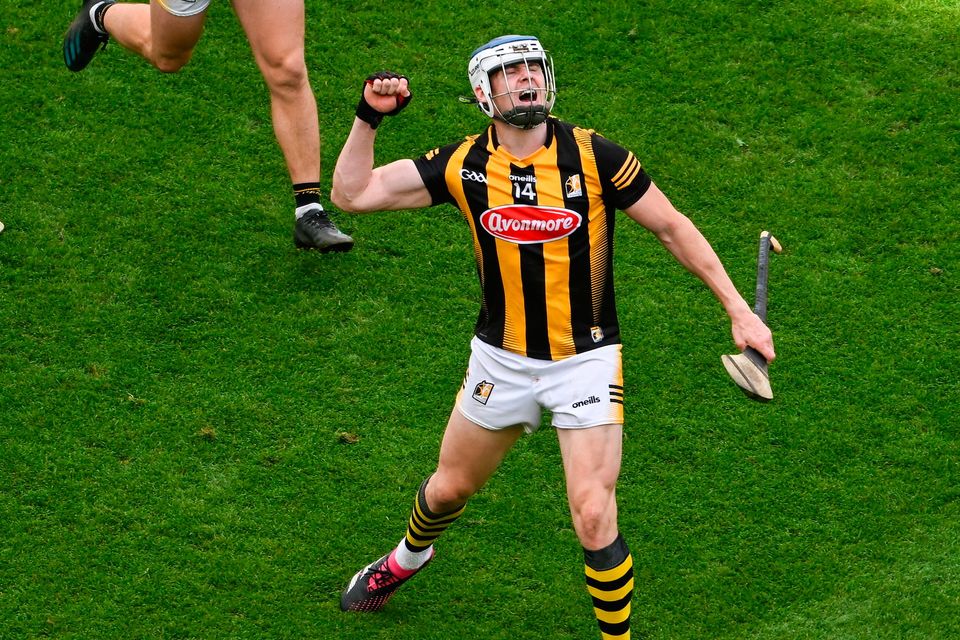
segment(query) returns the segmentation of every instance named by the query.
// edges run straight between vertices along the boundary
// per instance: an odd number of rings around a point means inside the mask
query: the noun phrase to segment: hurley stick
[[[769,379],[768,362],[758,351],[748,346],[742,353],[721,356],[722,363],[733,381],[752,399],[764,402],[772,400],[773,394]],[[780,243],[767,231],[763,231],[760,236],[755,303],[754,311],[766,324],[767,314],[768,273],[770,249],[779,254],[782,250]]]

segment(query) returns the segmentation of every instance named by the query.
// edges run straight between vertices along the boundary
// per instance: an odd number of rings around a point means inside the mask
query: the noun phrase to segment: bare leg
[[[633,561],[626,543],[618,532],[615,487],[621,464],[622,446],[622,425],[607,425],[579,430],[557,430],[566,476],[568,497],[576,533],[584,549],[584,566],[587,589],[594,603],[594,612],[603,638],[629,638],[632,594],[634,588]]]
[[[316,101],[309,83],[304,54],[305,16],[303,0],[233,0],[234,9],[250,43],[254,56],[270,92],[272,117],[275,134],[284,156],[292,183],[318,182],[320,177],[320,136]]]
[[[427,485],[425,493],[429,509],[437,513],[443,513],[460,507],[487,482],[512,446],[522,434],[522,427],[514,427],[499,431],[492,431],[483,428],[464,417],[455,407],[449,419],[441,446],[437,469]]]
[[[155,1],[148,4],[119,3],[106,10],[103,24],[113,39],[126,48],[141,56],[162,72],[176,72],[190,60],[193,50],[202,35],[206,12],[190,17],[178,17],[170,14]]]
[[[575,530],[583,547],[587,549],[601,549],[612,543],[618,535],[615,488],[620,469],[622,448],[622,425],[608,425],[585,429],[558,429],[557,433],[563,459],[569,502]]]

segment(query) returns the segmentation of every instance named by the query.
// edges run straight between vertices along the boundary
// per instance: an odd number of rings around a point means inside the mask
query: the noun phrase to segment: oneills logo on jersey
[[[480,217],[480,223],[487,232],[496,237],[509,242],[520,244],[545,243],[561,239],[573,233],[580,226],[582,218],[579,213],[567,209],[534,205],[520,205],[512,204],[497,207],[485,211]]]
[[[483,380],[476,385],[472,395],[473,399],[482,404],[486,405],[495,385],[493,383]]]
[[[567,197],[573,198],[582,196],[581,176],[578,173],[573,175],[569,176],[565,182],[565,192]]]

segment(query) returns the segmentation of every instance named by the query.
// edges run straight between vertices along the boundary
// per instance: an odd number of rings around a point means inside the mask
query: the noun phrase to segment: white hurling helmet
[[[492,118],[498,117],[516,127],[526,129],[532,128],[544,122],[551,111],[556,98],[556,88],[552,58],[536,37],[519,35],[505,35],[494,39],[478,48],[472,53],[468,68],[468,75],[472,87],[481,89],[487,101],[478,101],[479,108],[488,116]],[[545,76],[545,93],[543,105],[525,105],[521,97],[525,91],[507,92],[512,104],[511,108],[501,113],[494,103],[490,80],[491,73],[500,70],[505,72],[505,67],[517,64],[522,64],[528,67],[532,63],[539,63]]]

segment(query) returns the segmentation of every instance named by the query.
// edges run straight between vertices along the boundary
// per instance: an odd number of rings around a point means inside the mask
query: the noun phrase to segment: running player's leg
[[[429,562],[433,556],[433,543],[464,511],[467,500],[485,484],[509,450],[524,431],[519,426],[496,431],[485,429],[463,416],[455,407],[449,419],[442,443],[437,470],[421,486],[416,496],[405,536],[394,550],[358,572],[342,594],[340,607],[345,611],[378,611],[385,605],[396,589]]]
[[[283,0],[271,2],[260,0],[234,0],[233,5],[239,20],[247,35],[257,64],[261,71],[270,92],[273,123],[276,135],[286,160],[291,179],[296,183],[319,181],[320,172],[319,129],[316,100],[309,84],[305,58],[305,17],[303,0]]]
[[[99,50],[105,48],[109,39],[109,35],[103,25],[103,17],[106,10],[114,6],[113,0],[85,0],[69,26],[64,36],[62,47],[64,62],[68,69],[74,72],[82,71],[89,63]]]
[[[144,58],[161,72],[176,72],[190,60],[194,49],[202,34],[206,15],[205,10],[193,15],[182,16],[172,14],[157,1],[153,0],[148,4],[117,3],[104,13],[104,25],[109,33],[119,44]]]
[[[188,4],[178,0],[167,0],[167,9],[155,0],[149,3],[117,3],[112,0],[87,0],[68,29],[63,46],[65,64],[71,71],[79,71],[86,67],[99,49],[112,37],[124,47],[141,56],[162,72],[175,72],[187,64],[202,33],[208,1]]]
[[[617,424],[580,429],[557,429],[567,485],[568,499],[576,533],[584,549],[585,571],[588,590],[593,599],[594,609],[603,639],[625,640],[629,638],[630,605],[633,589],[632,556],[617,527],[616,481],[619,475],[622,449],[622,426]]]
[[[305,60],[305,13],[303,0],[278,0],[270,3],[259,0],[233,0],[234,9],[247,35],[255,59],[269,89],[274,132],[285,159],[296,199],[296,218],[303,221],[295,232],[295,241],[301,248],[316,248],[322,251],[346,251],[353,247],[353,239],[338,230],[323,212],[319,194],[321,165],[319,124],[316,100],[310,85]]]

